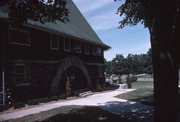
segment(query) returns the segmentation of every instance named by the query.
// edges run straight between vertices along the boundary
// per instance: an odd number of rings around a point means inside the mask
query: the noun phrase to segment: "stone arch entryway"
[[[89,86],[90,88],[91,84],[91,79],[89,75],[89,73],[86,67],[83,62],[80,58],[74,56],[70,56],[70,57],[65,58],[59,66],[54,77],[52,81],[52,85],[51,89],[52,95],[58,95],[59,91],[59,86],[62,79],[65,74],[66,72],[67,74],[68,69],[72,68],[73,67],[79,69],[82,73],[85,78],[85,81],[88,87]]]
[[[59,84],[58,93],[63,94],[61,93],[66,93],[67,96],[72,96],[74,91],[77,91],[88,88],[88,85],[86,81],[85,83],[86,79],[83,72],[79,68],[75,67],[71,67],[67,69],[63,74]]]

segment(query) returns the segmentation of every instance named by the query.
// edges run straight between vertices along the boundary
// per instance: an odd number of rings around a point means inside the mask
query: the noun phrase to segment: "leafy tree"
[[[113,74],[114,67],[112,62],[110,61],[105,60],[105,71],[107,75],[112,74]]]
[[[139,74],[143,73],[152,74],[152,65],[151,54],[150,56],[151,52],[151,49],[148,49],[150,50],[146,53],[148,54],[144,54],[136,55],[138,54],[132,55],[134,54],[128,54],[128,56],[126,58],[122,55],[120,54],[116,55],[116,57],[111,60],[113,61],[105,61],[105,67],[106,73],[111,74],[122,75],[135,74]]]
[[[23,22],[27,22],[28,18],[29,19],[36,21],[40,21],[41,23],[50,22],[54,22],[57,20],[64,22],[69,21],[68,16],[69,12],[67,8],[66,7],[66,1],[64,0],[1,0],[0,2],[0,6],[8,5],[8,12],[10,23],[10,24],[15,26],[18,25],[22,24]]]
[[[125,59],[123,55],[116,55],[116,57],[112,60],[113,68],[113,73],[116,74],[120,76],[124,74],[127,74],[127,68],[124,66],[126,65],[125,62],[126,64]]]
[[[148,28],[150,33],[150,38],[152,50],[153,67],[154,77],[155,82],[154,83],[155,105],[155,121],[159,122],[162,121],[176,121],[177,114],[177,110],[178,80],[178,72],[179,58],[178,51],[179,51],[178,47],[180,38],[179,34],[180,28],[180,0],[125,0],[125,3],[121,5],[118,9],[119,15],[125,17],[120,22],[120,29],[128,25],[133,26],[139,23],[145,24],[143,25]]]

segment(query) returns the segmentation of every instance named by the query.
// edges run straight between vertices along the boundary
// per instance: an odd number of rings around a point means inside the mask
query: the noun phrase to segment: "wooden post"
[[[71,91],[72,93],[71,88],[71,81],[69,77],[69,76],[66,75],[65,78],[66,76],[65,80],[66,79],[65,83],[66,87],[65,91],[66,89],[66,94],[67,96],[71,96]]]
[[[1,63],[2,66],[2,70],[1,72],[2,78],[1,80],[2,84],[2,93],[3,105],[5,105],[5,38],[8,31],[7,29],[4,34],[3,36],[2,34],[1,40],[2,42],[1,45],[2,43],[1,47],[2,45],[1,50],[1,54],[2,58],[1,56],[2,62],[1,60],[2,65]]]

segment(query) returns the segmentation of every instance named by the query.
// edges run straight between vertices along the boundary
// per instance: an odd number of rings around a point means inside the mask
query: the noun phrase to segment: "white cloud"
[[[73,0],[74,2],[78,7],[81,11],[83,13],[89,12],[97,9],[109,4],[110,3],[114,1],[111,0]]]
[[[119,15],[115,14],[117,10],[117,7],[112,8],[112,6],[116,5],[116,3],[112,0],[72,0],[74,1],[76,5],[86,18],[87,20],[95,31],[100,30],[106,30],[120,26],[119,25],[118,23],[120,19]],[[90,12],[90,17],[89,15]]]
[[[118,23],[120,19],[120,17],[116,14],[115,13],[115,12],[111,10],[111,11],[104,13],[94,16],[89,19],[89,22],[94,30],[105,30],[110,29],[116,27],[118,27]]]

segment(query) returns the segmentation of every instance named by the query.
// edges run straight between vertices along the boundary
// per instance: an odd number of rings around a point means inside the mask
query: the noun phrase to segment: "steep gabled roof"
[[[29,25],[38,27],[43,28],[54,31],[64,34],[72,36],[76,38],[78,38],[86,41],[92,43],[99,45],[107,49],[110,47],[106,45],[105,45],[97,35],[95,32],[83,16],[76,6],[73,2],[72,0],[67,0],[67,7],[70,12],[69,17],[70,22],[65,23],[58,21],[57,21],[54,23],[52,23],[48,22],[43,24],[37,21],[28,20],[28,23]],[[7,12],[6,12],[2,10],[8,7],[1,7],[0,10],[0,18],[8,18]]]

